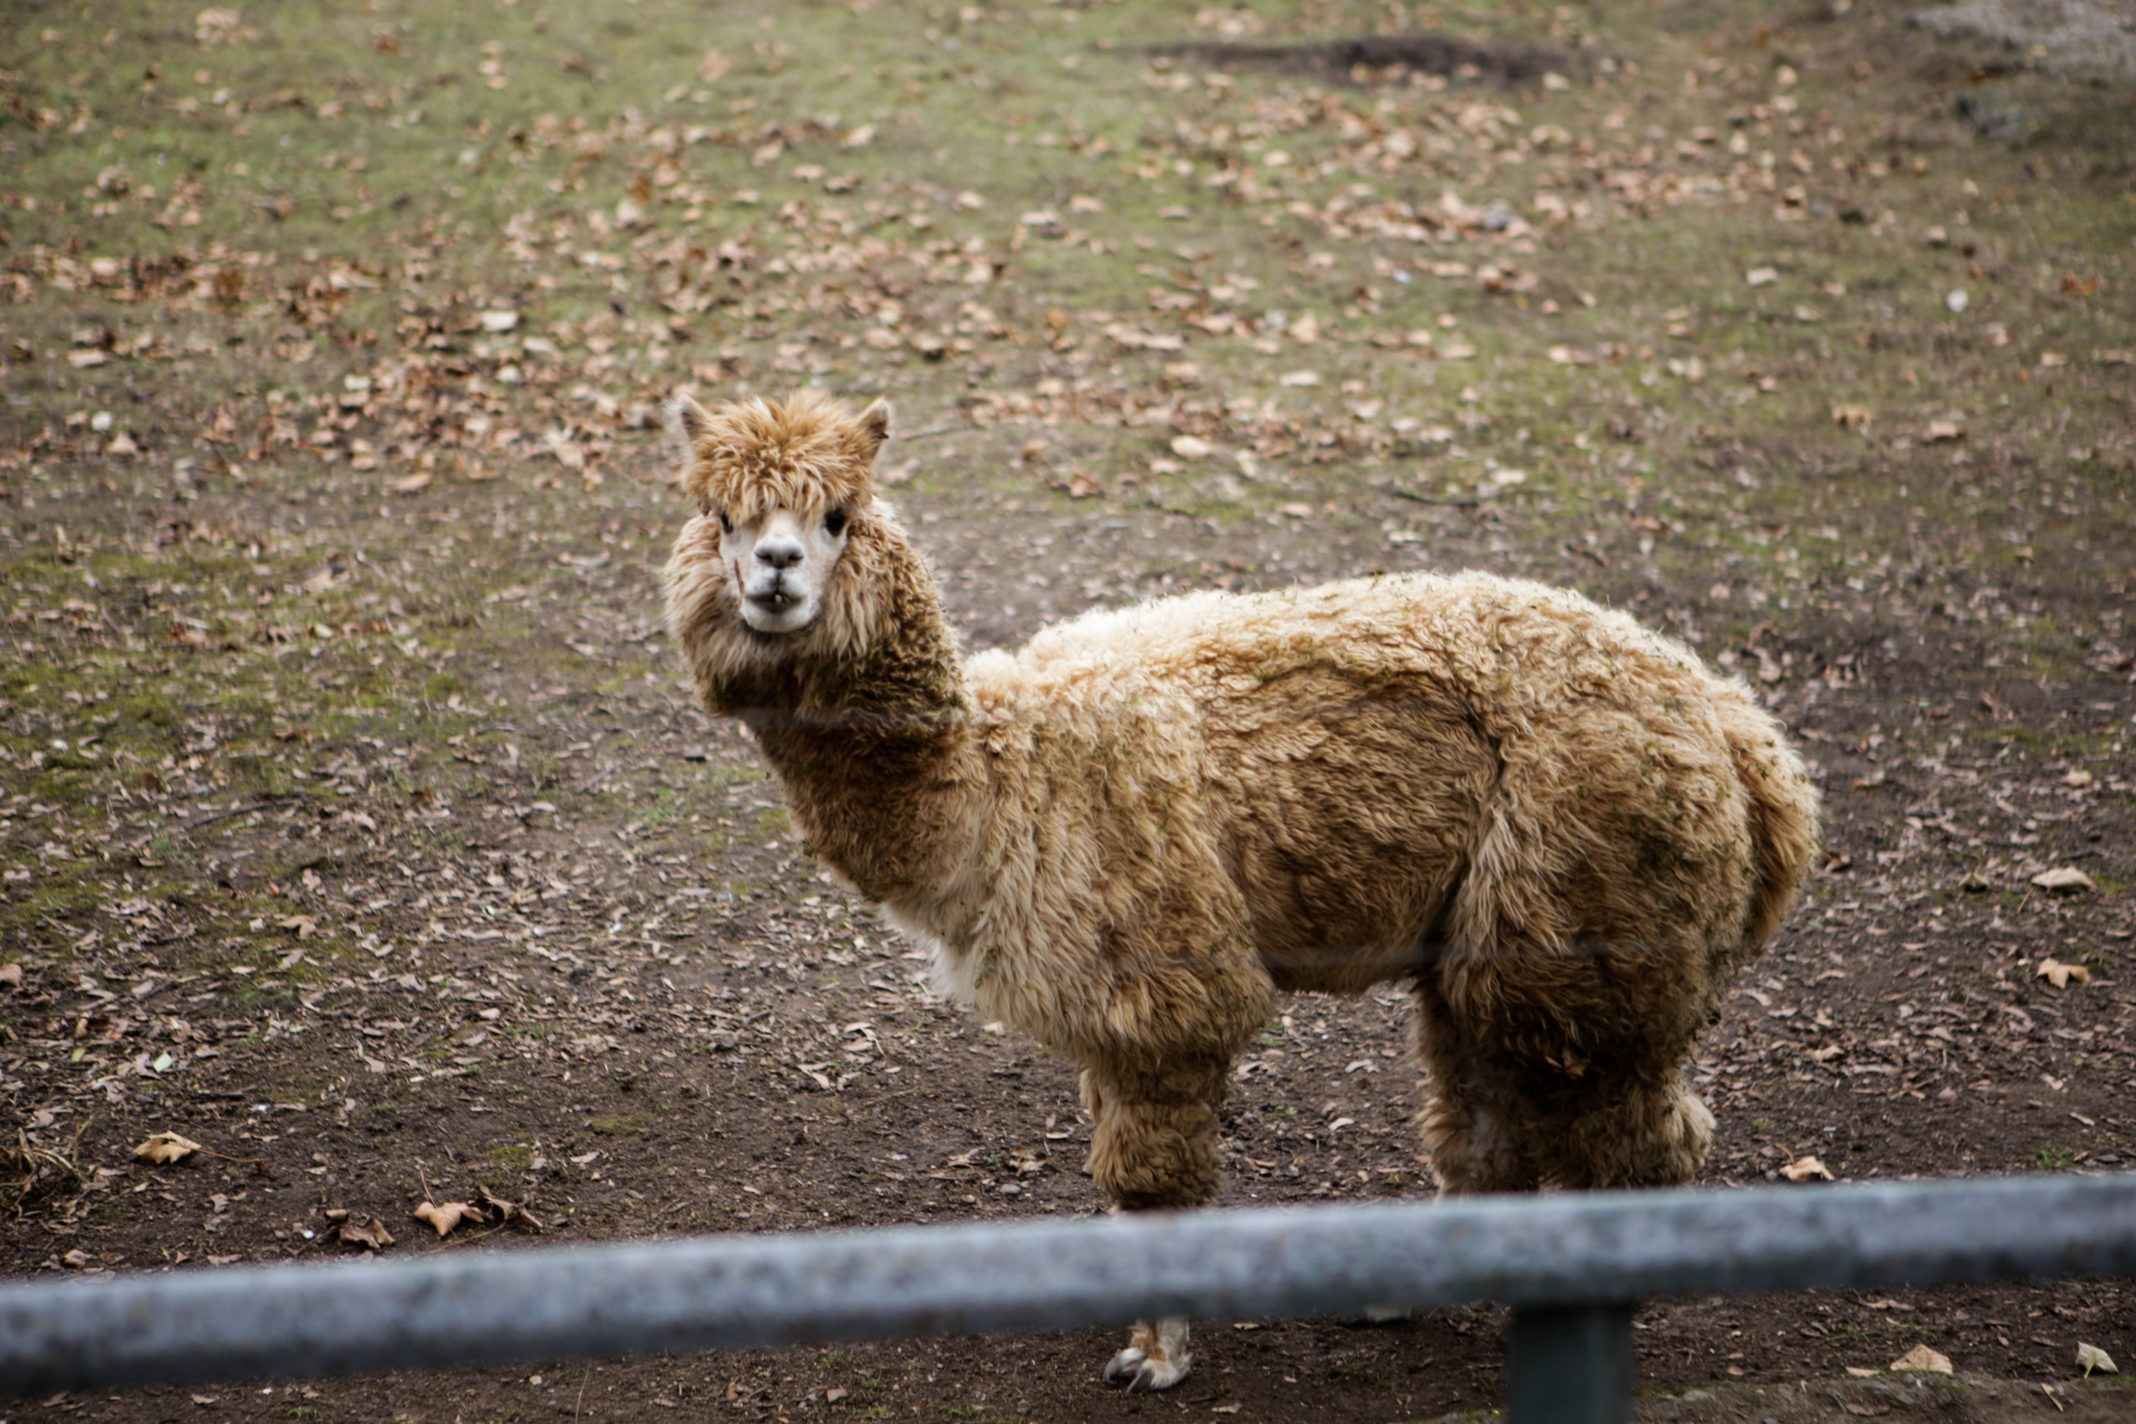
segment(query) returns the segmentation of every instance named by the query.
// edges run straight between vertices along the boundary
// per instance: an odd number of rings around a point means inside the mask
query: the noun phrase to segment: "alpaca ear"
[[[686,392],[673,397],[664,410],[669,430],[686,452],[693,449],[698,441],[710,429],[710,416],[693,396]]]
[[[861,413],[858,423],[868,443],[867,456],[872,460],[888,437],[891,418],[891,406],[887,401],[877,400]]]

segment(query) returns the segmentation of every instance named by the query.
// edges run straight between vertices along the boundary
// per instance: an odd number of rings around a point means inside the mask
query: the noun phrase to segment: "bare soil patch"
[[[1233,42],[1152,47],[1151,54],[1222,68],[1253,68],[1338,83],[1387,83],[1428,76],[1494,79],[1506,83],[1532,82],[1569,65],[1566,55],[1540,48],[1498,47],[1433,33],[1359,36],[1305,44],[1261,45]]]

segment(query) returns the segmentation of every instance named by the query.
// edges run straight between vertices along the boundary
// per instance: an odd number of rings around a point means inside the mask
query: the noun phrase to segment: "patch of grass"
[[[686,808],[674,788],[663,785],[654,789],[652,804],[642,809],[636,819],[635,826],[640,829],[655,829],[672,825],[686,813]]]
[[[643,1135],[651,1123],[646,1114],[634,1113],[597,1116],[588,1123],[589,1129],[597,1135],[611,1137],[631,1137]]]
[[[501,1167],[521,1171],[530,1169],[536,1153],[532,1145],[525,1143],[500,1143],[491,1145],[484,1153],[485,1158]]]
[[[2061,1145],[2050,1145],[2040,1149],[2035,1155],[2034,1164],[2042,1170],[2053,1172],[2063,1171],[2074,1165],[2083,1155],[2079,1149]]]

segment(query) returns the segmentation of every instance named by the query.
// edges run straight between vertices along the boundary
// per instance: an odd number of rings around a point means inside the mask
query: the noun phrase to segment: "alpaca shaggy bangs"
[[[874,444],[852,411],[835,399],[805,390],[780,403],[759,398],[713,411],[692,444],[683,486],[701,508],[747,524],[779,508],[816,517],[833,509],[863,507],[872,495]]]

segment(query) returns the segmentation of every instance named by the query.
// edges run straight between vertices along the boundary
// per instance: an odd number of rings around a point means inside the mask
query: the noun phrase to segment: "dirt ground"
[[[2127,614],[2136,573],[2136,91],[2030,47],[1913,23],[1899,3],[1250,5],[609,5],[26,5],[0,37],[0,618],[0,1270],[19,1278],[1098,1210],[1069,1065],[932,997],[919,955],[811,865],[745,738],[697,713],[659,623],[653,576],[682,517],[654,407],[678,386],[712,397],[812,383],[898,405],[886,470],[972,648],[1007,645],[1072,612],[1190,588],[1263,588],[1382,569],[1479,567],[1579,586],[1751,679],[1816,762],[1831,850],[1802,907],[1741,983],[1694,1069],[1720,1124],[1710,1184],[1767,1183],[1812,1156],[1837,1179],[2127,1170],[2136,1156],[2136,635]],[[1113,1331],[894,1343],[0,1401],[0,1420],[1099,1419],[1422,1420],[1498,1407],[1504,1312],[1483,1304],[1372,1328],[1322,1320],[1202,1321],[1191,1379],[1167,1395],[1129,1399],[1098,1381]],[[2112,1281],[1655,1302],[1637,1317],[1642,1419],[2125,1419],[2129,1376],[2081,1378],[2080,1343],[2136,1368],[2136,1288]],[[1225,1119],[1226,1205],[1424,1196],[1404,990],[1289,999],[1238,1071]],[[522,1210],[440,1236],[412,1211],[487,1193]],[[1953,1361],[1952,1377],[1886,1368],[1922,1343]],[[204,1149],[155,1164],[134,1149],[167,1131]]]

